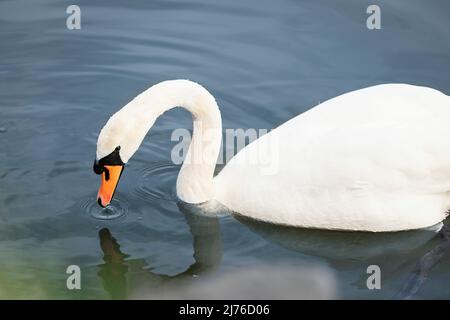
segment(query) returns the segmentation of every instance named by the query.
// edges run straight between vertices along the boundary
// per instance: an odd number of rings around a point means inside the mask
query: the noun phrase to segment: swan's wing
[[[414,89],[412,98],[394,96],[381,98],[377,92],[368,92],[356,99],[352,96],[333,102],[292,119],[275,130],[246,147],[226,166],[216,179],[217,198],[233,210],[258,219],[279,223],[310,227],[343,229],[386,230],[411,229],[435,224],[444,219],[450,185],[450,138],[450,127],[445,119],[450,119],[450,106],[448,98],[441,94],[435,95],[426,90],[419,95]],[[428,94],[435,103],[426,105],[423,100]],[[252,156],[260,159],[260,163],[248,161]],[[367,100],[371,102],[369,107],[359,107]]]

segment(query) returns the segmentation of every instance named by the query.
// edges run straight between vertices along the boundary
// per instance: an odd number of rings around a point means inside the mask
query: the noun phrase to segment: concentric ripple
[[[159,163],[143,168],[139,174],[139,179],[137,183],[137,187],[133,190],[134,194],[141,199],[146,200],[156,199],[157,200],[176,201],[177,198],[175,188],[177,175],[179,171],[179,166],[167,163],[163,164]]]
[[[128,205],[125,201],[118,199],[113,199],[110,205],[106,208],[100,207],[94,198],[85,201],[81,206],[84,212],[89,216],[95,219],[102,220],[110,220],[117,219],[124,216],[128,213]]]

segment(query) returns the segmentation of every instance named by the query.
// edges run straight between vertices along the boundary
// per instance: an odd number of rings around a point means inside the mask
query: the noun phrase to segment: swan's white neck
[[[201,203],[213,199],[213,175],[221,143],[221,136],[222,132],[220,111],[214,98],[204,87],[188,80],[171,80],[162,82],[151,87],[139,95],[111,117],[101,132],[97,144],[97,159],[100,159],[113,151],[117,146],[121,146],[120,155],[123,162],[127,162],[137,150],[157,118],[166,111],[178,106],[185,108],[193,115],[193,134],[190,146],[177,179],[177,194],[180,199],[189,203]]]

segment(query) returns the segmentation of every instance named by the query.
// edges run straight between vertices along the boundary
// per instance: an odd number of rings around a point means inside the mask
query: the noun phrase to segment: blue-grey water
[[[450,298],[450,257],[447,234],[422,231],[382,234],[330,232],[277,227],[231,216],[210,218],[193,215],[177,204],[174,191],[178,166],[171,163],[170,152],[176,143],[169,139],[175,128],[192,128],[191,116],[183,110],[174,110],[161,117],[123,174],[113,207],[124,215],[109,222],[92,217],[99,210],[95,201],[99,179],[92,171],[97,135],[109,116],[150,85],[166,79],[187,78],[201,83],[212,92],[221,108],[224,128],[272,128],[325,100],[348,91],[379,83],[400,82],[429,86],[450,95],[450,2],[445,0],[345,1],[269,0],[184,1],[180,0],[120,1],[1,0],[0,5],[0,298],[72,298],[95,299],[126,298],[385,298]],[[81,30],[66,29],[66,7],[75,3],[81,7]],[[381,7],[381,30],[369,30],[366,26],[367,8],[372,3]],[[66,269],[70,264],[81,267],[81,290],[68,290]],[[366,283],[369,265],[378,265],[381,271],[381,289],[368,290]]]

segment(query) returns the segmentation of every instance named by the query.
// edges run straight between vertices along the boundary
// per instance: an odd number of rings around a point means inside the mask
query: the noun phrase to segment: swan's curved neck
[[[213,175],[221,144],[222,131],[220,111],[214,97],[204,88],[199,84],[186,80],[172,80],[162,82],[148,89],[139,95],[112,117],[109,121],[121,122],[122,127],[125,126],[125,135],[121,141],[112,143],[111,147],[116,144],[121,146],[122,161],[126,162],[138,148],[145,136],[159,116],[168,110],[178,106],[185,108],[193,115],[193,133],[191,143],[177,179],[177,195],[183,201],[190,203],[201,203],[213,199]]]

